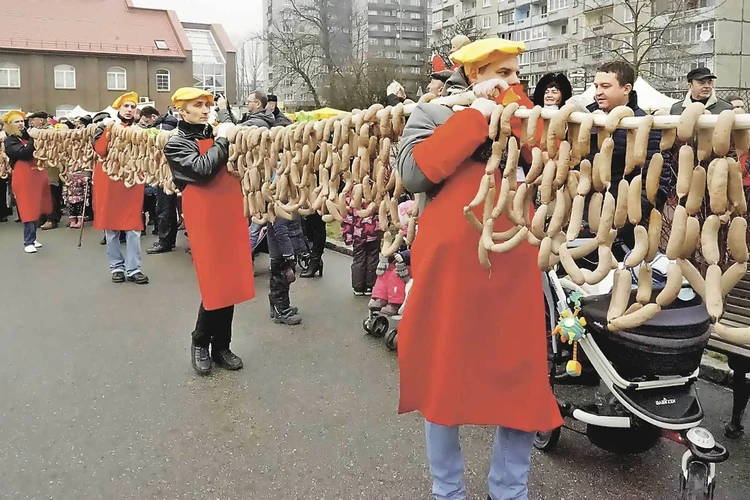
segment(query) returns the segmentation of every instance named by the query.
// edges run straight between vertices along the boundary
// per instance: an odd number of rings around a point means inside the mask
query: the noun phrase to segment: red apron
[[[248,222],[244,215],[244,200],[238,182],[223,166],[221,170],[207,186],[190,184],[182,191],[182,205],[185,224],[189,236],[192,255],[204,308],[208,310],[215,310],[248,301],[255,297],[251,249]],[[197,141],[201,155],[205,154],[213,145],[213,139],[204,139]]]
[[[398,352],[400,375],[400,413],[419,410],[428,421],[442,425],[494,425],[526,431],[546,431],[562,425],[562,419],[548,381],[545,316],[541,273],[537,265],[537,249],[525,242],[506,254],[490,254],[491,272],[480,266],[477,251],[480,235],[465,219],[461,209],[474,197],[486,167],[469,156],[487,138],[487,121],[479,112],[467,110],[456,113],[413,150],[415,162],[432,182],[444,180],[442,188],[420,216],[418,235],[412,247],[412,286],[399,327]],[[505,231],[512,224],[502,215],[495,223],[494,231]],[[503,181],[499,170],[495,175],[498,192]],[[475,210],[480,218],[482,206]]]
[[[145,185],[135,185],[128,189],[122,180],[114,181],[107,176],[101,161],[97,161],[93,177],[93,194],[94,228],[100,230],[142,231],[144,229],[142,216],[145,190]],[[97,154],[105,158],[108,151],[110,136],[110,132],[107,128],[94,145]]]
[[[41,215],[52,214],[52,203],[49,179],[46,171],[36,169],[37,163],[35,159],[31,161],[18,160],[14,165],[12,173],[12,189],[17,202],[19,217],[22,222],[35,222],[39,220]],[[22,140],[22,144],[26,145],[28,141]]]

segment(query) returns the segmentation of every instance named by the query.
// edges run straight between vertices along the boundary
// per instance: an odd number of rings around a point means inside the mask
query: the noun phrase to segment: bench
[[[750,396],[750,384],[747,380],[747,374],[750,370],[750,346],[731,342],[712,335],[708,344],[708,349],[727,355],[729,367],[735,372],[732,382],[733,398],[733,403],[731,420],[724,431],[728,438],[738,438],[741,434],[742,426],[741,421]],[[750,327],[750,273],[747,273],[743,278],[729,294],[726,301],[725,312],[721,322],[727,326],[734,327]]]

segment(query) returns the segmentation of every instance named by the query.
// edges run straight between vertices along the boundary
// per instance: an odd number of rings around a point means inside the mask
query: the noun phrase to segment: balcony
[[[583,8],[584,12],[588,12],[610,7],[614,6],[614,0],[583,0]]]
[[[475,17],[477,13],[476,9],[477,8],[473,7],[471,8],[467,8],[463,10],[462,15],[463,18],[468,18]]]
[[[529,18],[523,18],[525,19],[515,20],[513,28],[513,30],[519,30],[531,27],[531,19]]]
[[[553,11],[547,12],[547,23],[551,24],[562,21],[567,22],[568,18],[572,15],[572,8],[564,8]]]
[[[443,20],[441,19],[442,20],[437,20],[432,22],[432,31],[441,30],[443,26]]]

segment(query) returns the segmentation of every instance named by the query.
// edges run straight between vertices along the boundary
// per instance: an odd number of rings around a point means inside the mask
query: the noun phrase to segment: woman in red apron
[[[12,172],[12,189],[17,201],[18,215],[24,225],[24,251],[30,254],[35,253],[43,245],[36,240],[37,223],[42,215],[52,214],[52,201],[48,176],[46,171],[37,169],[37,162],[34,156],[34,141],[27,131],[25,125],[25,115],[22,111],[8,111],[3,117],[4,129],[7,136],[4,143],[6,153],[9,159]]]
[[[505,254],[491,254],[491,273],[481,266],[476,253],[480,235],[467,223],[461,210],[472,200],[485,173],[488,132],[488,119],[495,105],[487,99],[477,99],[471,108],[455,112],[436,104],[419,105],[410,117],[400,144],[399,168],[406,188],[413,192],[426,192],[431,199],[419,219],[419,232],[411,251],[413,283],[399,328],[400,413],[420,411],[426,420],[427,453],[433,478],[433,498],[464,500],[468,497],[463,479],[463,461],[459,441],[459,425],[488,425],[497,426],[488,482],[489,499],[527,498],[527,482],[534,431],[549,431],[563,423],[547,378],[545,314],[540,270],[537,266],[537,250],[526,243]],[[533,105],[518,84],[518,56],[524,49],[523,44],[499,39],[485,39],[466,45],[450,57],[463,66],[455,73],[473,85],[477,96],[498,94],[496,102],[507,104],[514,101],[531,109]],[[513,225],[503,216],[496,221],[494,231],[506,231]],[[517,180],[501,178],[501,168],[495,177],[498,191],[502,182]],[[520,123],[511,120],[515,136],[520,136]]]
[[[203,375],[211,372],[213,362],[227,369],[234,370],[242,368],[242,360],[230,350],[231,334],[234,306],[255,297],[250,240],[247,220],[244,216],[244,202],[240,185],[226,169],[229,146],[226,133],[231,124],[222,124],[217,129],[216,140],[212,136],[212,127],[208,125],[209,113],[214,101],[212,94],[203,90],[192,88],[180,88],[171,98],[180,115],[177,134],[170,138],[164,149],[176,186],[181,190],[184,220],[190,239],[193,260],[202,299],[195,330],[192,334],[191,361],[196,372]]]

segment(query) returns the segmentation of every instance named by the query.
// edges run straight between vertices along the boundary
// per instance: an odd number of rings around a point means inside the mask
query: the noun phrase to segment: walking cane
[[[88,198],[89,182],[87,178],[84,188],[84,197],[83,206],[79,236],[78,243],[78,248],[80,249],[82,245],[82,239],[85,223],[85,214],[87,203]]]

